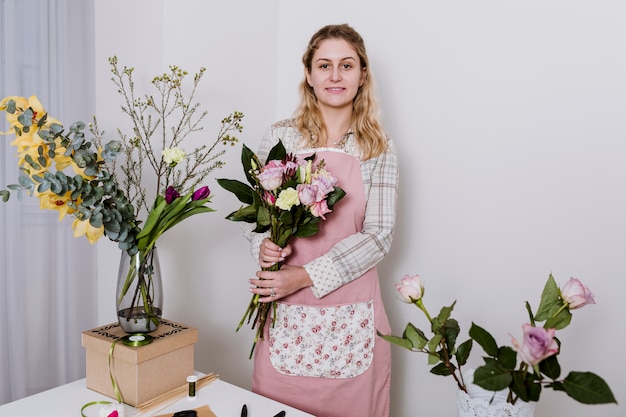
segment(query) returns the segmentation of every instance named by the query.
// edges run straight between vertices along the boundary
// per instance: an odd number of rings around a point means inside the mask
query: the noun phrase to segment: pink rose
[[[333,211],[328,208],[326,200],[321,200],[323,201],[316,202],[312,205],[310,206],[310,210],[312,214],[316,217],[320,217],[324,220],[327,220],[326,219],[324,215]]]
[[[337,181],[328,171],[323,169],[316,172],[311,181],[311,184],[318,186],[318,190],[317,201],[319,201],[326,197],[326,195],[333,191]]]
[[[548,329],[532,326],[529,324],[523,324],[524,337],[521,346],[514,337],[511,337],[512,343],[516,351],[520,354],[521,360],[531,366],[535,366],[544,359],[550,356],[558,353],[558,345],[554,338],[556,330],[552,328]]]
[[[318,187],[314,185],[310,184],[298,184],[296,189],[297,189],[300,202],[306,206],[312,206],[316,201]]]
[[[400,295],[401,299],[403,302],[411,304],[419,300],[423,297],[423,285],[419,276],[420,275],[408,276],[410,275],[405,275],[398,284],[395,284],[396,288]]]
[[[595,304],[595,299],[593,294],[582,282],[575,278],[571,277],[561,290],[561,298],[567,303],[570,310],[579,308],[589,304]]]
[[[258,177],[261,187],[265,190],[270,191],[274,190],[278,188],[282,185],[285,167],[282,161],[278,160],[271,160],[267,165],[263,167]]]

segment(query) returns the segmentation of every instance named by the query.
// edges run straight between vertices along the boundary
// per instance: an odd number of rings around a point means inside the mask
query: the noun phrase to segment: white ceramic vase
[[[518,400],[514,405],[506,402],[508,390],[495,392],[486,390],[478,386],[468,382],[467,386],[468,394],[461,390],[458,391],[458,417],[534,417],[535,403]],[[469,370],[465,375],[465,381],[473,381],[473,370]]]

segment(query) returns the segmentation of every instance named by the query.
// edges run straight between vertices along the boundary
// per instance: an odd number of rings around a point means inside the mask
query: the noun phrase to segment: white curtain
[[[83,238],[77,239],[72,236],[70,217],[59,223],[57,213],[40,209],[36,198],[25,196],[20,202],[13,194],[9,202],[0,204],[0,405],[85,376],[85,355],[81,343],[81,332],[97,326],[96,261],[95,249]],[[26,96],[37,95],[48,112],[68,126],[76,120],[90,121],[95,109],[93,54],[94,0],[0,0],[0,98],[10,95]],[[16,183],[18,175],[15,148],[8,146],[13,136],[0,136],[0,189],[5,189],[7,184]],[[7,126],[2,112],[0,130],[5,131]]]

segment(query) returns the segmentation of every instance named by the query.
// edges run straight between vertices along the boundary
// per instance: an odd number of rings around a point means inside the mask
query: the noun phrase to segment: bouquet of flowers
[[[245,206],[227,216],[227,220],[257,223],[254,232],[261,233],[269,231],[269,239],[281,247],[285,247],[292,237],[308,237],[318,233],[320,221],[326,219],[325,215],[332,212],[334,205],[345,196],[344,190],[337,186],[337,180],[325,168],[324,159],[314,166],[315,154],[305,158],[288,153],[280,140],[270,151],[266,164],[262,164],[254,153],[243,144],[241,159],[246,177],[250,185],[236,180],[218,179],[218,184],[235,195]],[[263,340],[263,332],[270,310],[275,308],[274,302],[268,303],[258,303],[259,296],[255,294],[250,301],[245,313],[237,328],[239,330],[245,321],[249,323],[254,316],[251,329],[257,328],[250,356],[251,358],[258,339]],[[282,263],[278,263],[266,269],[276,271],[280,269]]]
[[[410,350],[427,354],[429,365],[434,365],[430,372],[436,375],[453,377],[459,389],[467,392],[467,388],[460,368],[467,363],[474,341],[480,345],[487,355],[484,359],[485,364],[474,371],[473,383],[489,391],[508,390],[507,402],[514,404],[519,399],[526,402],[538,402],[543,387],[566,392],[568,396],[584,404],[617,403],[610,388],[602,378],[592,372],[571,372],[561,380],[561,368],[557,359],[562,347],[555,334],[570,324],[572,317],[571,311],[596,302],[592,292],[576,278],[571,278],[560,290],[551,273],[542,292],[540,304],[535,314],[527,301],[526,306],[530,322],[523,325],[523,339],[519,341],[511,336],[512,347],[498,346],[492,335],[482,327],[472,323],[469,333],[470,339],[456,346],[460,330],[459,323],[451,317],[456,300],[451,306],[443,307],[437,317],[431,317],[423,302],[424,288],[419,276],[405,276],[396,287],[402,301],[416,306],[424,313],[433,334],[431,338],[412,323],[408,323],[402,337],[378,334],[389,342]],[[517,355],[522,359],[517,367]],[[538,326],[538,322],[543,322],[543,326]]]
[[[49,116],[36,96],[26,97],[9,96],[0,101],[0,110],[5,112],[11,129],[3,134],[15,133],[16,139],[10,144],[17,147],[18,166],[21,172],[17,184],[7,185],[8,190],[0,190],[0,196],[4,202],[8,201],[12,190],[20,200],[24,191],[39,198],[41,208],[59,211],[60,220],[69,213],[75,217],[72,226],[75,237],[85,236],[92,244],[105,235],[130,255],[131,263],[121,298],[135,284],[132,310],[143,308],[148,316],[153,316],[150,286],[152,271],[149,261],[158,238],[169,229],[189,217],[214,210],[206,204],[211,200],[209,187],[200,185],[211,171],[224,165],[218,158],[226,151],[215,149],[219,143],[234,145],[237,139],[229,133],[242,130],[241,122],[243,114],[234,112],[222,120],[222,127],[212,145],[203,145],[188,152],[182,148],[182,141],[192,133],[202,130],[201,123],[208,112],[198,113],[199,103],[194,102],[194,95],[205,69],[194,75],[191,93],[188,98],[182,89],[187,72],[175,66],[170,66],[170,71],[154,78],[152,83],[160,95],[157,100],[153,95],[135,96],[133,68],[118,68],[116,56],[109,59],[114,82],[123,99],[122,112],[130,117],[133,133],[128,136],[118,129],[120,140],[112,140],[105,144],[95,116],[89,127],[94,141],[86,140],[85,123],[78,121],[67,129],[57,120]],[[142,176],[147,166],[153,169],[156,179],[156,197],[149,199]],[[148,213],[144,220],[139,219],[142,208]],[[70,168],[74,174],[65,174]],[[175,122],[169,119],[180,116]]]

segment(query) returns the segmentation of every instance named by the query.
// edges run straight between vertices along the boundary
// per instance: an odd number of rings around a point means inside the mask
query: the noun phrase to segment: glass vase
[[[158,328],[162,314],[163,298],[162,278],[157,248],[155,248],[129,256],[126,251],[122,251],[119,267],[116,294],[116,309],[120,326],[125,332],[131,334],[152,332]]]

